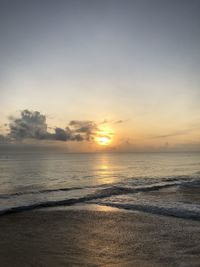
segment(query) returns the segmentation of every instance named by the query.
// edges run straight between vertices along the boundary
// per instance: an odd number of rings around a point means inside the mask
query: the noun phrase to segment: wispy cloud
[[[125,122],[125,120],[118,120],[113,123],[117,124],[120,124]]]
[[[179,136],[188,134],[192,132],[200,129],[200,123],[196,124],[194,124],[189,127],[189,128],[177,131],[175,131],[173,132],[160,135],[156,135],[151,137],[152,138],[165,138]]]
[[[128,120],[111,120],[105,119],[100,123],[103,124],[120,124],[125,122]]]

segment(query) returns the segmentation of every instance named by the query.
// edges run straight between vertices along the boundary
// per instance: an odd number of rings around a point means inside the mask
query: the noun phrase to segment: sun
[[[95,140],[97,144],[103,146],[107,146],[111,144],[113,140],[113,134],[114,134],[112,130],[110,128],[106,127],[102,127],[97,133],[96,131],[96,135]]]
[[[111,143],[111,138],[107,136],[100,136],[102,137],[97,137],[96,140],[99,145],[105,145],[103,146],[108,145]]]

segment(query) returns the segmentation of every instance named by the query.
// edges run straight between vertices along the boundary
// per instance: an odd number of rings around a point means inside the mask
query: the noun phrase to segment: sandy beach
[[[86,206],[66,209],[64,208],[54,209],[38,210],[2,216],[0,220],[0,260],[1,266],[8,267],[24,267],[35,266],[40,267],[83,266],[91,267],[98,266],[116,266],[145,267],[168,266],[172,267],[181,266],[199,266],[200,258],[200,225],[198,221],[186,220],[163,216],[151,215],[139,212],[127,212],[112,208],[95,205],[90,208]]]

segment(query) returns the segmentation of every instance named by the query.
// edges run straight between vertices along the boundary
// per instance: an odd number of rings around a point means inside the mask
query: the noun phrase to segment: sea
[[[11,213],[20,212],[26,210],[55,208],[82,205],[93,205],[113,207],[123,211],[138,211],[165,216],[171,216],[185,219],[200,220],[200,153],[85,153],[67,153],[43,151],[44,152],[18,151],[5,151],[0,151],[0,214],[1,216]]]

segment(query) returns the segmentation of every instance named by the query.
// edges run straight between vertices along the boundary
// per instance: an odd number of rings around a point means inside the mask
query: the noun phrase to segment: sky
[[[61,0],[0,0],[0,133],[8,143],[36,143],[40,145],[47,143],[63,147],[71,151],[98,151],[104,149],[111,151],[168,151],[200,150],[200,5],[200,1],[195,0]],[[33,120],[36,112],[45,117],[42,125],[39,117],[39,126],[34,123],[28,126],[30,131],[22,136],[18,135],[19,126],[15,123],[24,123],[23,110],[28,111]],[[37,136],[34,126],[42,132],[42,138]],[[84,133],[80,127],[86,127]],[[67,135],[60,139],[60,134]]]

